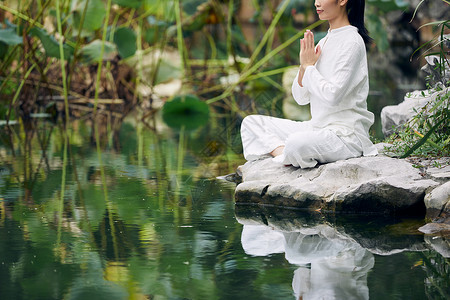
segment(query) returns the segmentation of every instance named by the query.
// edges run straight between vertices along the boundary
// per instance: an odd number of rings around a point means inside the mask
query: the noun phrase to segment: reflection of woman
[[[275,253],[285,252],[286,259],[292,264],[301,266],[294,273],[292,285],[296,299],[369,299],[369,291],[367,285],[367,274],[374,264],[374,259],[373,255],[350,238],[341,235],[332,227],[325,225],[320,225],[310,228],[301,228],[296,232],[288,232],[282,233],[263,225],[252,225],[246,224],[243,229],[241,238],[242,246],[247,254],[258,256],[265,256]]]
[[[372,254],[351,239],[341,236],[331,227],[325,225],[321,225],[307,230],[303,229],[299,232],[293,232],[285,234],[286,241],[285,250],[286,259],[292,264],[303,265],[294,272],[294,276],[292,284],[296,299],[369,299],[369,291],[367,285],[367,274],[374,264],[374,258]],[[303,266],[309,263],[308,267]]]
[[[315,47],[313,33],[307,30],[301,42],[299,71],[292,85],[293,98],[301,105],[310,103],[312,120],[304,122],[300,122],[258,115],[247,116],[243,121],[241,131],[245,159],[250,160],[269,153],[275,157],[275,161],[288,165],[305,168],[314,167],[318,162],[323,163],[360,156],[376,155],[377,151],[369,138],[368,130],[373,123],[373,114],[367,110],[366,100],[369,87],[365,44],[371,41],[364,26],[364,0],[316,0],[315,5],[320,19],[329,21],[329,32]]]

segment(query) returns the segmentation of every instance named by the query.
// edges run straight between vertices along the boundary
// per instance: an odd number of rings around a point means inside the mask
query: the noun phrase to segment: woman
[[[298,104],[303,105],[310,103],[312,117],[310,121],[300,122],[266,116],[254,115],[248,116],[242,121],[241,134],[245,159],[250,160],[255,159],[262,155],[271,154],[276,162],[297,167],[306,168],[314,167],[318,163],[325,163],[354,157],[376,155],[377,151],[370,140],[368,131],[374,120],[373,114],[367,110],[367,98],[369,86],[365,43],[372,42],[364,25],[364,0],[316,0],[315,5],[320,19],[329,21],[328,34],[314,47],[314,37],[312,31],[307,31],[300,43],[300,67],[292,86],[292,94]]]

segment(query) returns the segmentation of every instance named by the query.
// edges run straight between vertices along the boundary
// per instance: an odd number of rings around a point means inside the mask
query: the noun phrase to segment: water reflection
[[[294,294],[305,297],[319,290],[316,274],[329,277],[319,287],[334,290],[345,283],[345,291],[351,290],[348,285],[361,283],[371,260],[354,243],[374,254],[390,254],[407,250],[407,256],[391,256],[393,261],[379,260],[369,272],[367,283],[371,299],[387,299],[392,292],[405,296],[404,282],[396,282],[394,290],[386,288],[382,270],[387,268],[404,269],[397,278],[413,283],[422,291],[414,300],[424,295],[424,285],[430,295],[442,294],[448,284],[448,260],[438,253],[448,241],[435,239],[424,240],[423,235],[399,233],[396,237],[377,227],[374,220],[363,219],[352,222],[312,215],[302,216],[248,210],[246,214],[232,202],[235,185],[211,179],[234,171],[243,159],[232,150],[235,126],[222,119],[216,120],[209,126],[193,132],[171,131],[156,120],[148,127],[131,118],[123,123],[117,134],[120,148],[112,138],[101,137],[102,143],[90,144],[95,127],[79,122],[69,130],[43,122],[36,125],[31,133],[19,126],[0,132],[0,279],[1,299],[288,299]],[[64,162],[65,132],[70,137],[67,149],[65,190],[62,190]],[[411,260],[424,262],[409,276]],[[248,243],[241,244],[242,225],[236,222],[236,217],[246,225],[242,237],[247,236]],[[322,228],[324,224],[336,230],[335,236]],[[410,251],[421,254],[431,248],[437,250],[420,257]],[[342,266],[357,267],[352,272]],[[395,233],[396,222],[389,224]],[[338,265],[337,258],[345,260]],[[426,277],[431,284],[424,284]]]
[[[327,225],[320,225],[308,228],[299,228],[294,232],[282,232],[263,225],[256,225],[244,224],[241,239],[242,245],[246,253],[255,256],[266,256],[271,254],[284,252],[286,260],[290,263],[299,266],[294,272],[292,286],[296,299],[369,299],[369,291],[367,285],[367,274],[374,265],[374,258],[372,254],[350,238],[344,237],[331,227]]]
[[[442,271],[443,266],[448,264],[448,247],[442,247],[446,242],[446,237],[425,237],[412,228],[418,228],[419,220],[397,220],[390,218],[371,216],[342,216],[307,213],[264,207],[243,206],[237,205],[235,209],[238,222],[243,224],[241,239],[242,247],[247,254],[257,257],[270,257],[278,253],[284,253],[284,259],[296,267],[292,275],[292,289],[296,299],[384,299],[387,295],[398,294],[400,299],[406,296],[410,299],[422,299],[426,296],[435,299],[446,299],[449,294],[449,283],[443,283],[432,270],[438,270],[441,277],[448,278],[448,271]],[[398,274],[406,262],[397,265],[398,269],[395,276],[391,277],[382,267],[374,268],[377,260],[379,265],[383,266],[385,260],[392,264],[396,260],[405,260],[397,253],[402,253],[414,260],[411,271],[421,265],[428,275],[422,282],[426,288],[421,290],[417,281],[413,292],[410,284],[419,279],[415,275],[403,282],[398,281]],[[395,286],[386,287],[377,286],[382,282],[388,283],[390,279],[396,282]],[[442,256],[427,249],[438,249]],[[368,283],[369,273],[372,280]]]

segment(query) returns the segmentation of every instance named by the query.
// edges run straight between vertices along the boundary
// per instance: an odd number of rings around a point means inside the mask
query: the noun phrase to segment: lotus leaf
[[[191,95],[175,96],[172,101],[165,103],[162,113],[163,119],[166,123],[168,125],[173,128],[181,128],[184,126],[185,129],[190,129],[190,130],[198,128],[204,125],[208,122],[209,118],[209,108],[206,103],[201,101],[198,97]]]

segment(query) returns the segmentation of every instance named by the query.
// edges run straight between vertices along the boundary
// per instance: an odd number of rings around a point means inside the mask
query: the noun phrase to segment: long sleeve
[[[306,68],[302,78],[302,88],[298,83],[298,76],[294,81],[292,87],[292,94],[299,105],[310,103],[311,118],[310,122],[314,128],[331,130],[341,137],[348,137],[353,135],[355,139],[355,145],[361,145],[363,155],[374,155],[378,152],[369,138],[369,129],[374,121],[374,115],[367,108],[367,98],[369,90],[369,78],[365,45],[356,27],[350,25],[331,30],[319,43],[322,53],[315,65]]]
[[[298,84],[298,80],[299,72],[297,72],[297,74],[293,82],[292,87],[292,94],[295,101],[300,105],[305,105],[309,103],[310,103],[310,93],[306,87],[302,87]]]
[[[320,99],[325,103],[331,106],[337,106],[350,90],[351,92],[358,83],[354,80],[357,73],[356,71],[362,58],[361,52],[361,48],[354,44],[353,44],[341,49],[340,53],[336,53],[336,58],[334,72],[331,78],[325,78],[318,70],[315,66],[308,66],[305,70],[302,82],[304,87],[307,89],[310,94]]]

